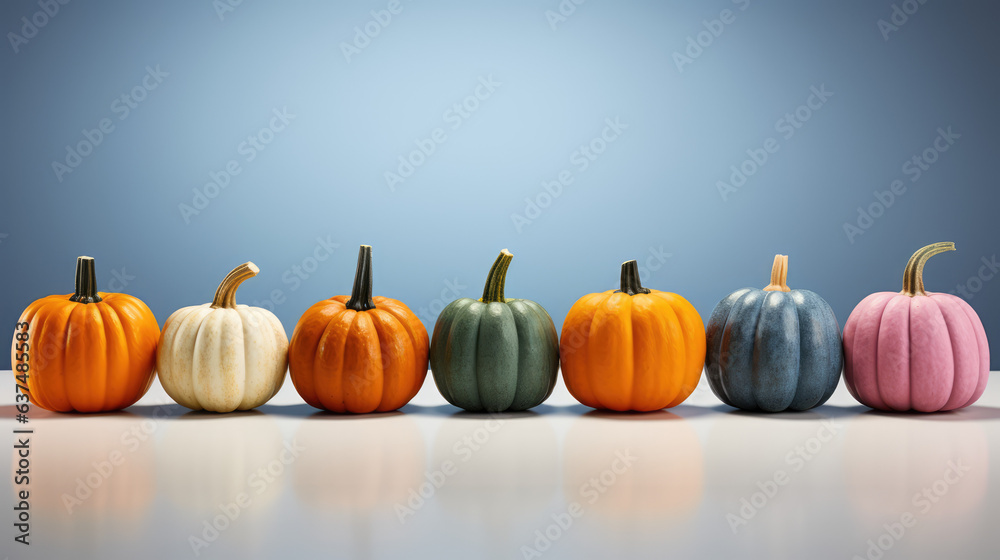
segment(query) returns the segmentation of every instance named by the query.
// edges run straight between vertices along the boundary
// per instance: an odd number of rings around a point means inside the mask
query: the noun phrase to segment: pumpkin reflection
[[[555,435],[546,417],[531,413],[488,416],[458,414],[443,423],[436,436],[431,469],[445,473],[446,478],[434,495],[450,513],[490,520],[506,519],[515,514],[521,516],[542,512],[550,503],[557,480],[557,460]]]
[[[862,521],[876,525],[909,511],[921,519],[938,518],[943,519],[975,511],[982,506],[989,476],[989,456],[988,441],[980,423],[926,419],[888,414],[866,413],[853,418],[848,424],[845,437],[845,475],[851,503]],[[922,530],[930,532],[932,524],[926,524]],[[930,496],[922,495],[925,489],[931,492]]]
[[[157,425],[152,421],[124,411],[88,418],[83,423],[79,417],[68,415],[37,421],[34,434],[30,434],[30,483],[29,488],[32,512],[38,515],[37,522],[32,528],[42,534],[60,535],[66,540],[75,540],[75,535],[85,535],[96,526],[105,526],[110,520],[125,532],[141,527],[155,495],[155,473],[153,443],[149,437]],[[14,452],[12,470],[17,471],[19,457]],[[23,490],[22,486],[14,486],[14,491]]]
[[[341,508],[353,511],[370,511],[386,505],[404,501],[410,490],[421,485],[425,463],[424,442],[415,420],[408,415],[397,413],[374,417],[344,417],[321,413],[302,421],[296,434],[296,441],[305,450],[295,465],[294,487],[299,500],[316,509]]]
[[[252,508],[256,511],[272,503],[280,495],[288,465],[295,460],[286,448],[286,443],[276,423],[271,417],[256,411],[220,415],[202,412],[192,412],[166,423],[162,440],[158,446],[158,461],[163,468],[160,477],[161,492],[174,504],[186,510],[203,515],[219,513],[219,505],[233,503],[241,493],[246,493],[252,501]]]
[[[588,514],[592,511],[610,517],[628,516],[632,518],[689,515],[696,510],[703,494],[703,463],[701,446],[697,435],[686,421],[673,414],[664,411],[637,416],[627,416],[598,413],[589,413],[575,420],[566,438],[564,491],[567,502],[578,502]]]

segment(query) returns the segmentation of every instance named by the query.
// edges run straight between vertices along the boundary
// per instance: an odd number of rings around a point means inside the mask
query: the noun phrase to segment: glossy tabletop
[[[10,459],[5,461],[0,559],[37,558],[502,558],[1000,558],[996,521],[1000,516],[1000,376],[995,372],[986,393],[976,405],[963,411],[929,415],[883,414],[858,405],[842,385],[828,404],[806,413],[748,414],[721,405],[704,382],[689,400],[675,409],[645,414],[599,413],[576,403],[561,384],[550,400],[533,412],[498,416],[466,414],[444,403],[429,375],[421,393],[400,412],[363,416],[325,414],[301,402],[289,381],[269,404],[251,412],[222,415],[192,412],[172,403],[157,383],[138,404],[122,412],[90,416],[51,414],[32,406],[27,424],[15,421],[13,383],[0,399],[2,429]],[[29,490],[29,547],[15,542],[16,492]],[[29,436],[29,485],[15,485],[19,461],[16,437]]]

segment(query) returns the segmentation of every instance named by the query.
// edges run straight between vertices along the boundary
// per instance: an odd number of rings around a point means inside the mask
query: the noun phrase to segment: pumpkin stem
[[[375,309],[372,294],[373,290],[372,269],[372,248],[368,245],[361,245],[360,247],[356,272],[351,297],[346,304],[346,308],[358,311],[364,311]]]
[[[491,303],[496,302],[505,303],[506,301],[504,294],[505,280],[507,271],[513,256],[507,249],[503,249],[489,271],[481,301],[485,303]]]
[[[646,294],[650,293],[650,289],[646,288],[641,285],[640,276],[636,259],[622,263],[621,269],[620,289],[615,292],[625,293],[631,296],[641,293]]]
[[[788,292],[791,290],[787,285],[788,263],[788,255],[775,255],[775,257],[772,268],[771,275],[770,284],[762,289],[765,291],[777,291]]]
[[[923,269],[928,259],[933,256],[944,252],[956,250],[954,242],[942,242],[926,246],[918,250],[913,254],[908,262],[904,271],[903,285],[901,293],[908,296],[927,295],[924,289],[923,276]]]
[[[75,292],[69,299],[72,301],[87,304],[101,302],[102,298],[98,294],[97,288],[95,262],[93,258],[88,256],[80,256],[77,260],[75,278]]]
[[[252,262],[246,262],[233,269],[222,281],[216,291],[211,307],[214,308],[226,308],[231,309],[236,307],[235,298],[235,292],[242,282],[252,277],[256,276],[259,272],[259,268]]]

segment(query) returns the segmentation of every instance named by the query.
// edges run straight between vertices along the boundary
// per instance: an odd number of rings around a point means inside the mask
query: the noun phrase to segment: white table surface
[[[605,414],[577,405],[561,384],[548,402],[531,413],[494,417],[464,414],[442,401],[429,374],[421,393],[399,413],[357,416],[325,414],[304,404],[287,379],[280,393],[258,411],[225,415],[191,412],[171,402],[157,383],[139,403],[123,412],[100,415],[58,415],[32,407],[27,425],[14,422],[14,383],[0,397],[3,439],[12,454],[15,428],[31,427],[30,547],[15,543],[12,459],[4,462],[0,558],[398,558],[825,558],[1000,558],[1000,399],[1000,375],[994,372],[986,393],[976,405],[963,411],[931,415],[892,415],[873,412],[855,403],[842,384],[828,404],[809,412],[771,415],[741,413],[721,404],[704,383],[681,407],[649,414]],[[213,518],[223,531],[204,533]],[[192,535],[207,545],[194,554]]]

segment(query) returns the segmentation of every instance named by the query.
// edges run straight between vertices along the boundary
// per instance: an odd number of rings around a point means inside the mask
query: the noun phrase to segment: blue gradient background
[[[933,241],[955,241],[959,251],[935,257],[925,270],[928,289],[948,292],[978,274],[982,260],[997,254],[998,59],[1000,4],[931,0],[885,41],[876,22],[891,17],[891,1],[761,1],[659,2],[586,1],[553,30],[545,16],[558,1],[402,1],[403,10],[349,64],[340,48],[388,2],[245,1],[221,19],[209,0],[174,2],[70,2],[15,53],[8,38],[0,52],[5,133],[0,144],[3,202],[0,206],[1,324],[12,326],[27,303],[46,294],[71,292],[75,256],[86,254],[97,258],[99,285],[107,291],[114,270],[132,276],[124,290],[145,300],[161,323],[178,307],[208,302],[222,277],[236,264],[253,259],[262,273],[239,289],[238,302],[259,305],[276,289],[287,299],[273,308],[290,334],[301,312],[320,299],[349,292],[359,243],[374,245],[375,292],[405,301],[432,329],[434,313],[454,297],[478,297],[492,260],[504,246],[514,253],[506,294],[541,302],[559,326],[572,303],[583,294],[615,287],[620,262],[662,250],[672,255],[644,276],[646,286],[681,293],[707,318],[716,303],[737,287],[766,285],[774,253],[790,254],[790,286],[812,289],[830,301],[842,325],[855,304],[872,291],[899,290],[904,263],[914,250]],[[970,300],[992,338],[993,369],[1000,369],[1000,279],[984,282]],[[51,164],[107,116],[116,128],[74,171],[58,181]],[[715,184],[772,136],[781,149],[725,202]],[[391,191],[383,174],[440,126],[448,137],[410,178]],[[909,189],[852,244],[842,228],[897,178]],[[233,158],[244,170],[188,224],[178,208]],[[576,178],[535,221],[518,232],[510,218],[565,168]],[[577,172],[569,157],[616,116],[629,127],[586,171]],[[671,58],[725,8],[735,11],[735,20],[681,72]],[[244,162],[237,147],[284,106],[296,117],[253,162]],[[950,127],[962,136],[916,183],[900,167],[933,143],[938,127]],[[807,101],[812,85],[835,93],[789,140],[776,133],[775,122]],[[148,65],[170,73],[123,121],[110,109],[113,100],[140,84]],[[489,76],[502,85],[455,131],[443,113],[474,92],[479,78]],[[35,1],[6,1],[0,9],[3,33],[20,32],[21,20],[40,10]],[[340,247],[297,285],[286,281],[312,255],[319,236]],[[441,298],[448,282],[465,286]]]

